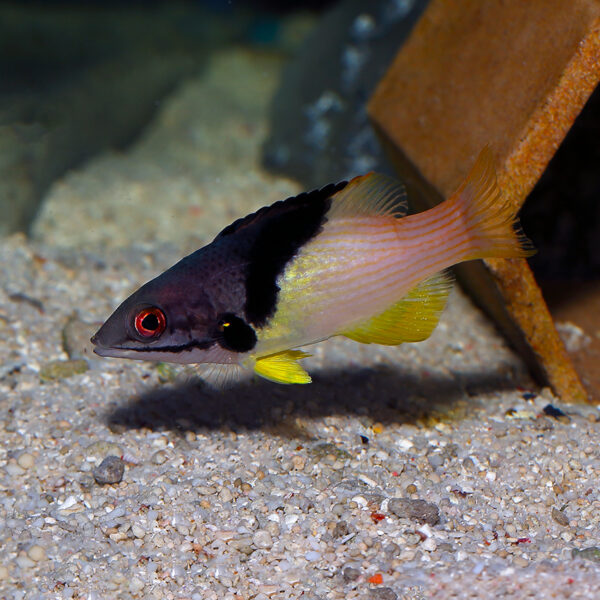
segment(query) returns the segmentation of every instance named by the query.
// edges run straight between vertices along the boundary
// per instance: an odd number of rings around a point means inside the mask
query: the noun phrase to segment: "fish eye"
[[[134,326],[137,333],[142,337],[147,338],[158,337],[163,333],[166,327],[166,318],[162,310],[156,307],[149,307],[141,310],[137,313],[134,319]]]

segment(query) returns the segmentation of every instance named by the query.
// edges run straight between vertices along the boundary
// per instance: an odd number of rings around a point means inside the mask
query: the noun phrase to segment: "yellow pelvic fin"
[[[306,384],[311,382],[311,377],[302,367],[297,361],[312,355],[302,351],[296,350],[289,350],[256,359],[254,366],[254,371],[259,375],[274,382],[288,384]]]
[[[377,173],[370,173],[354,178],[341,190],[332,196],[332,205],[327,215],[329,219],[338,217],[377,216],[385,216],[397,218],[405,216],[407,212],[406,190],[402,183],[388,176]]]
[[[444,272],[441,272],[419,284],[398,302],[382,313],[371,318],[349,331],[341,332],[344,336],[361,343],[373,343],[387,345],[398,345],[405,342],[417,342],[428,338],[436,327],[452,286],[452,278]]]

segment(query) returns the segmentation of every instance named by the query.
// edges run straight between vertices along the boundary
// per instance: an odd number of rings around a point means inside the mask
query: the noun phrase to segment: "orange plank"
[[[600,0],[583,0],[433,0],[377,88],[369,104],[369,114],[399,172],[422,209],[434,205],[458,186],[483,146],[490,144],[497,158],[499,185],[514,204],[521,207],[600,79]],[[525,261],[491,260],[462,267],[458,275],[479,304],[489,312],[536,372],[565,400],[581,401],[588,397],[556,332],[543,298]]]

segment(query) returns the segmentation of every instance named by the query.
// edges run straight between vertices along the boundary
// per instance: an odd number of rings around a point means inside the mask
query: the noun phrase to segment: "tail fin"
[[[530,240],[524,235],[517,217],[518,210],[503,196],[497,184],[494,158],[490,149],[487,145],[481,152],[468,176],[458,189],[448,200],[453,210],[462,213],[467,230],[471,238],[472,252],[465,260],[493,257],[506,258],[527,257],[534,254],[535,250]]]

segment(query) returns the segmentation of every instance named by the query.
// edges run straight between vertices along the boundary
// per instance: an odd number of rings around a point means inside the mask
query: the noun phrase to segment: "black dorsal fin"
[[[290,197],[286,199],[278,201],[271,205],[263,207],[253,213],[238,219],[226,227],[214,239],[218,239],[235,233],[244,228],[249,226],[271,218],[275,218],[296,211],[313,204],[322,202],[341,190],[347,185],[347,181],[343,181],[335,184],[329,184],[322,188],[308,192],[304,192],[296,196]]]

